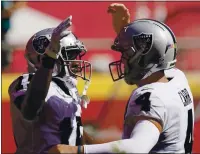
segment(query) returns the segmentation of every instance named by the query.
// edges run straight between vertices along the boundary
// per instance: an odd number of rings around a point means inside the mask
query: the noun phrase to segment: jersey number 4
[[[150,111],[150,100],[149,100],[151,93],[149,92],[147,92],[137,98],[135,101],[136,104],[141,106],[141,110],[144,111]],[[125,112],[124,115],[124,120],[127,112],[129,102],[131,97],[130,97],[126,106]]]
[[[141,106],[141,110],[143,111],[147,111],[146,112],[150,111],[150,100],[149,100],[151,93],[149,92],[147,92],[137,98],[135,101],[136,104]]]

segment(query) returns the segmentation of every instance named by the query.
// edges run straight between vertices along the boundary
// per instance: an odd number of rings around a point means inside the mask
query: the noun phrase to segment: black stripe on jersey
[[[23,74],[22,76],[21,76],[16,80],[20,80],[19,81],[15,89],[17,90],[15,91],[18,91],[24,89],[23,85],[24,86],[22,83],[22,82],[24,78]],[[34,75],[34,73],[30,74],[26,74],[28,75],[28,80],[26,81],[27,85],[27,88],[29,86],[30,82]]]
[[[81,145],[83,145],[82,134],[81,136],[80,128],[82,125],[81,117],[76,117],[77,125],[77,129],[76,134],[77,132],[76,136],[77,134],[76,141],[76,146]]]
[[[60,124],[60,128],[59,126],[61,138],[61,144],[65,144],[69,145],[69,138],[72,132],[71,122],[71,118],[70,117],[66,117],[66,119],[65,117],[61,123]]]
[[[29,74],[28,81],[30,82],[32,79],[34,75],[35,74]]]
[[[60,124],[60,128],[59,126],[61,139],[61,144],[65,144],[69,145],[69,141],[70,137],[72,134],[73,129],[71,125],[71,119],[70,117],[66,117],[66,119],[65,117],[61,123]],[[82,125],[81,117],[76,117],[77,127],[77,129],[75,133],[76,133],[76,145],[81,145],[83,144],[81,132],[80,133],[80,128]]]
[[[19,81],[15,89],[17,91],[24,89],[23,88],[22,82],[23,76],[19,76],[21,77],[18,77],[17,81],[18,79]]]
[[[52,81],[56,83],[67,95],[70,95],[69,90],[65,85],[64,82],[57,78],[52,78]]]

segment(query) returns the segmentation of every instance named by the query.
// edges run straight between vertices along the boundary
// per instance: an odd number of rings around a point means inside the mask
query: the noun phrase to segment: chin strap
[[[67,77],[67,79],[65,79],[59,78],[64,81],[69,90],[70,94],[76,102],[78,102],[82,107],[86,109],[88,104],[90,103],[90,99],[87,95],[87,91],[89,87],[90,83],[90,81],[86,81],[84,87],[82,94],[82,96],[79,96],[78,91],[76,85],[77,87],[77,80],[72,78],[73,77]]]
[[[82,107],[86,109],[88,104],[90,103],[90,98],[86,95],[88,88],[90,84],[90,81],[86,81],[84,87],[83,92],[81,98],[81,105],[84,106]]]

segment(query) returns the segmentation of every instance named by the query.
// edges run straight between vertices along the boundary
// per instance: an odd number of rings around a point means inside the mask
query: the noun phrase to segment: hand
[[[64,154],[69,153],[71,154],[72,153],[76,154],[78,151],[78,147],[76,146],[72,146],[61,144],[57,144],[59,145],[56,145],[49,149],[48,153],[51,154],[63,154],[66,153]],[[83,148],[82,149],[83,151]]]
[[[128,24],[130,23],[130,13],[129,11],[124,4],[116,3],[112,3],[108,8],[107,12],[112,14],[112,22],[114,30],[118,35],[119,33],[123,27],[124,27]]]
[[[86,109],[89,103],[90,103],[90,99],[87,95],[86,93],[87,93],[88,88],[90,84],[90,81],[86,81],[84,87],[83,92],[81,98],[81,106]]]
[[[82,95],[81,98],[81,103],[82,107],[86,109],[88,105],[90,102],[90,98],[86,95]]]
[[[66,29],[72,25],[71,19],[72,21],[72,16],[69,16],[68,18],[63,21],[54,29],[51,37],[51,41],[49,45],[46,49],[46,52],[45,53],[49,56],[55,59],[57,59],[57,55],[60,51],[60,41],[63,37],[67,36],[70,32],[71,31],[65,31]]]

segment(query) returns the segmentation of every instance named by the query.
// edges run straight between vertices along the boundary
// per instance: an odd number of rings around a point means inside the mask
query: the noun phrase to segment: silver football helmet
[[[177,46],[177,42],[175,36],[170,28],[166,25],[158,21],[149,19],[140,19],[131,23],[122,29],[116,38],[111,48],[116,51],[121,52],[122,56],[121,55],[121,60],[110,63],[109,66],[111,74],[114,82],[120,79],[125,78],[126,83],[132,85],[143,79],[147,78],[149,76],[153,73],[158,71],[163,70],[169,69],[174,67],[176,62]]]
[[[78,39],[70,30],[68,34],[68,35],[63,37],[60,41],[61,49],[59,53],[59,56],[54,67],[53,76],[59,75],[61,72],[63,75],[63,70],[65,71],[64,74],[66,76],[71,76],[80,77],[85,80],[89,81],[91,77],[91,71],[92,67],[90,63],[86,61],[80,59],[84,56],[87,51],[83,43],[80,41]],[[25,57],[29,65],[36,70],[40,67],[41,63],[41,58],[44,54],[46,49],[50,42],[52,33],[54,29],[55,28],[47,28],[49,29],[45,29],[38,32],[30,38],[26,46]]]

